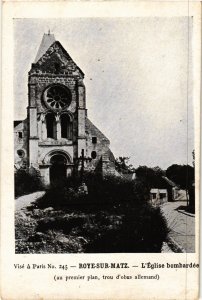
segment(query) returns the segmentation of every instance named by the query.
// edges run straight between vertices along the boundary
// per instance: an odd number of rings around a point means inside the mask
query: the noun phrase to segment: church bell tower
[[[71,175],[73,170],[79,171],[83,174],[84,169],[93,172],[98,172],[103,175],[108,174],[115,174],[115,159],[113,154],[110,149],[110,140],[87,118],[85,86],[83,82],[84,78],[84,74],[60,43],[56,41],[54,35],[49,33],[44,35],[34,62],[28,74],[28,96],[27,119],[14,121],[15,169],[31,167],[39,170],[43,182],[45,186],[62,182],[66,183],[66,178]]]
[[[40,170],[44,184],[48,184],[57,177],[70,175],[74,167],[74,163],[76,158],[81,155],[82,148],[86,153],[86,142],[85,131],[86,111],[85,88],[83,82],[84,74],[61,45],[55,38],[53,34],[48,33],[44,35],[35,60],[29,72],[28,83],[28,106],[27,110],[28,130],[28,143],[29,165],[34,167]]]

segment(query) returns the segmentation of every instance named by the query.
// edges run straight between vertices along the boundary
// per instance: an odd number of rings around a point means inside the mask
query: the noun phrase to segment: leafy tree
[[[129,164],[129,162],[130,158],[128,157],[120,157],[115,160],[115,167],[117,171],[123,174],[127,174],[134,173],[135,171],[135,169],[132,164]]]
[[[188,165],[182,165],[174,164],[167,168],[166,172],[166,176],[173,181],[183,189],[188,189],[191,184],[192,186],[192,184],[194,180],[194,169],[192,166]]]
[[[195,211],[195,183],[194,185],[195,179],[195,168],[189,165],[181,165],[173,164],[175,165],[171,165],[166,171],[166,173],[167,177],[174,181],[177,184],[183,189],[187,190],[189,195],[189,210],[193,212]],[[192,152],[193,156],[193,164],[194,166],[195,159],[195,155],[194,151]]]
[[[32,167],[28,168],[22,168],[18,169],[15,173],[15,195],[16,197],[27,194],[43,189],[43,186],[41,180],[40,172],[34,168]]]
[[[162,178],[162,176],[165,176],[165,172],[159,167],[150,168],[146,166],[139,166],[136,170],[136,174],[137,180],[138,180],[142,181],[147,188],[148,189],[150,190],[152,188],[163,188],[165,183],[164,182]]]

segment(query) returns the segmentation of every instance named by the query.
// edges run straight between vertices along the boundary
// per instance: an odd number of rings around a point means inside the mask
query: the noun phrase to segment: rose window
[[[70,104],[71,100],[71,95],[68,89],[63,86],[57,85],[56,85],[49,87],[44,93],[44,100],[47,106],[52,109],[55,110],[61,110],[68,106]]]

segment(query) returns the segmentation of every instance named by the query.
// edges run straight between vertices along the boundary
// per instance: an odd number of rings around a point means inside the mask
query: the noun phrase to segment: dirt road
[[[167,220],[170,231],[169,236],[173,242],[177,245],[185,252],[191,253],[195,252],[195,216],[190,214],[183,213],[180,209],[181,208],[186,206],[186,202],[184,201],[178,201],[174,202],[168,202],[164,204],[161,206],[161,210],[163,214]]]

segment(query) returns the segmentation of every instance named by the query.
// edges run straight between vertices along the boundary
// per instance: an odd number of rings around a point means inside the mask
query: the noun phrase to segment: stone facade
[[[59,42],[54,40],[54,35],[45,33],[42,42],[37,54],[37,57],[29,72],[28,79],[28,98],[27,119],[23,121],[15,121],[14,125],[15,129],[15,167],[20,168],[26,164],[40,170],[43,181],[45,185],[49,185],[54,178],[59,176],[69,176],[73,170],[79,168],[82,149],[84,150],[84,158],[89,158],[85,164],[85,168],[88,169],[102,172],[104,174],[114,174],[115,169],[114,162],[114,157],[109,148],[110,142],[99,129],[95,127],[87,117],[85,85],[84,84],[84,74],[69,55]]]

